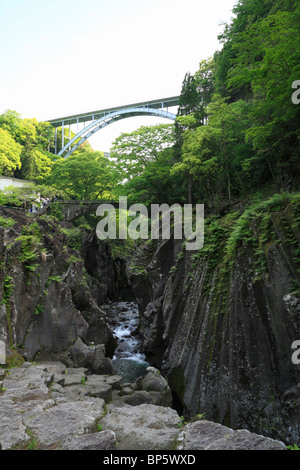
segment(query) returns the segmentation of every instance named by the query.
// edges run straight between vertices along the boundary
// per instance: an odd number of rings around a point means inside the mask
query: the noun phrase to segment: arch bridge
[[[55,154],[61,155],[65,158],[72,154],[81,144],[95,133],[108,125],[113,123],[119,120],[131,117],[146,115],[169,119],[175,121],[176,115],[168,111],[170,107],[178,106],[179,102],[179,96],[166,98],[118,107],[111,108],[54,119],[47,120],[52,126],[56,128],[55,139]],[[62,127],[62,147],[57,153],[57,129]],[[71,139],[71,125],[77,125],[77,131],[75,136]],[[69,127],[69,138],[66,133],[67,127]],[[83,128],[79,130],[80,123],[83,123]],[[65,139],[68,142],[65,144]]]

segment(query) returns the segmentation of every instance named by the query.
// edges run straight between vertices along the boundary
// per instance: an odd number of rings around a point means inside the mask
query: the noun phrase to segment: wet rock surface
[[[90,374],[86,368],[68,368],[60,362],[33,364],[26,361],[21,367],[4,370],[0,384],[0,445],[3,450],[17,450],[30,449],[53,450],[157,450],[219,448],[254,449],[286,449],[282,443],[244,431],[234,431],[214,423],[199,421],[183,426],[178,414],[170,405],[170,389],[158,371],[152,367],[147,368],[145,377],[141,377],[134,383],[123,383],[120,376]]]

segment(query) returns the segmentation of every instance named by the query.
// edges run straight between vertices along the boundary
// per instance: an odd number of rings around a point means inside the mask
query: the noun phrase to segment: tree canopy
[[[0,171],[7,175],[11,174],[13,171],[21,167],[21,162],[20,157],[22,148],[12,137],[10,133],[6,130],[0,128]]]
[[[124,178],[131,178],[140,175],[150,163],[156,160],[161,152],[174,144],[174,126],[171,124],[160,124],[155,126],[142,126],[134,132],[121,134],[115,141],[111,150],[111,158],[116,160],[117,164],[117,169]]]
[[[47,180],[49,184],[58,189],[63,190],[71,199],[94,200],[102,196],[112,188],[112,167],[110,161],[106,158],[102,152],[87,152],[69,156],[68,158],[60,159],[53,163],[51,175]]]
[[[187,72],[183,78],[177,116],[175,124],[160,124],[156,126],[143,126],[131,133],[121,134],[112,145],[111,158],[105,158],[101,152],[95,152],[87,141],[65,160],[54,153],[54,130],[48,123],[38,122],[34,119],[22,119],[17,112],[8,110],[0,116],[0,171],[5,175],[11,175],[49,185],[66,192],[68,197],[86,200],[110,196],[127,195],[132,202],[153,203],[165,203],[205,202],[212,207],[221,201],[247,197],[264,186],[269,186],[277,190],[299,190],[300,176],[299,139],[299,107],[292,96],[300,78],[300,40],[299,36],[300,4],[295,0],[238,0],[233,10],[235,16],[219,37],[221,49],[208,58],[200,58],[198,70],[193,74]],[[62,129],[56,129],[56,148],[60,149],[62,145]],[[65,135],[64,143],[76,135],[71,131],[69,135]]]

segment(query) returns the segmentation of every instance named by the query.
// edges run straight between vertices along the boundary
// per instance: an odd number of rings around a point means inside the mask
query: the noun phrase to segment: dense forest
[[[214,208],[234,199],[256,200],[281,191],[293,192],[299,188],[299,118],[298,93],[300,74],[299,56],[300,46],[299,34],[300,4],[295,0],[240,0],[233,9],[234,18],[219,37],[222,48],[211,57],[202,59],[195,74],[187,72],[183,80],[177,117],[175,125],[163,124],[142,127],[130,134],[123,134],[114,141],[109,160],[102,152],[94,151],[88,142],[84,144],[68,158],[64,159],[54,154],[54,130],[49,124],[32,119],[22,119],[16,111],[8,110],[0,116],[0,170],[2,174],[32,181],[43,188],[70,199],[92,199],[127,195],[130,202],[150,203],[205,203],[208,208]],[[19,202],[14,192],[0,194],[2,204]],[[61,140],[61,129],[58,133],[58,146]]]
[[[133,132],[121,134],[113,143],[109,156],[93,149],[87,140],[65,159],[55,153],[62,148],[62,129],[55,131],[49,123],[21,117],[17,111],[8,110],[0,116],[0,175],[26,180],[26,186],[4,188],[0,193],[0,334],[7,346],[9,367],[26,363],[20,374],[32,363],[59,361],[69,369],[87,367],[88,373],[67,396],[67,386],[73,387],[73,377],[52,383],[55,373],[43,377],[43,387],[51,383],[51,396],[56,402],[50,405],[48,392],[40,398],[40,384],[37,395],[30,380],[28,390],[21,374],[20,387],[9,386],[2,402],[5,424],[0,426],[0,447],[25,446],[33,436],[40,448],[60,448],[62,437],[54,438],[49,422],[52,412],[57,413],[58,421],[51,422],[59,431],[65,421],[76,431],[76,399],[81,407],[89,386],[90,376],[115,374],[111,361],[118,342],[110,326],[120,327],[119,319],[132,319],[122,300],[136,300],[139,323],[133,334],[141,338],[141,349],[157,380],[166,380],[176,413],[175,430],[191,427],[192,450],[206,444],[207,435],[195,434],[200,421],[220,423],[238,431],[236,443],[227,430],[223,437],[212,427],[212,449],[218,449],[218,439],[226,449],[243,447],[240,431],[247,430],[279,440],[296,449],[300,447],[300,298],[300,160],[299,156],[300,122],[300,4],[299,0],[238,0],[233,10],[234,17],[219,37],[220,49],[210,57],[200,57],[198,70],[183,77],[175,124],[144,125]],[[172,234],[159,240],[142,237],[102,241],[95,227],[100,222],[93,209],[102,201],[116,201],[121,196],[127,196],[129,204],[181,204],[204,204],[204,246],[190,251],[185,240]],[[151,430],[161,441],[163,434],[152,418],[162,419],[169,405],[156,400],[158,388],[147,390],[138,378],[130,392],[127,381],[121,393],[132,407],[123,407],[119,394],[104,398],[113,406],[105,409],[104,421],[117,416],[116,421],[126,436],[134,436],[133,449],[150,449],[153,443],[139,444]],[[36,215],[25,211],[33,204],[41,204],[37,195],[56,200]],[[97,420],[87,432],[80,415],[79,438],[102,428]],[[130,425],[132,417],[141,410],[136,404],[151,407],[151,418],[144,414]],[[156,449],[169,449],[183,444],[172,436],[172,447],[152,446]],[[84,404],[84,416],[91,422],[91,408]],[[88,395],[89,405],[100,396],[97,389],[94,395]],[[118,228],[122,227],[123,217],[116,211]],[[106,313],[106,301],[111,309],[112,325]],[[15,401],[12,391],[20,391],[20,402]],[[147,423],[147,431],[140,432],[140,422]],[[105,430],[116,429],[113,418]],[[6,392],[4,381],[0,388],[0,396]],[[25,427],[19,442],[21,422]],[[122,310],[114,308],[121,299]],[[159,405],[159,411],[153,411],[152,405]],[[130,414],[118,419],[124,410]],[[66,416],[62,408],[69,406]],[[71,405],[64,400],[72,397]]]

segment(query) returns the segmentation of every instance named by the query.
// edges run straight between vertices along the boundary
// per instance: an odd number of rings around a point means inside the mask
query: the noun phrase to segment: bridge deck
[[[45,121],[51,123],[53,127],[60,127],[63,125],[68,125],[75,124],[81,122],[93,121],[100,118],[105,115],[120,110],[128,108],[150,108],[155,109],[178,106],[179,102],[179,96],[174,96],[176,97],[165,98],[137,103],[99,110],[90,112],[73,115],[60,118],[52,119]]]

